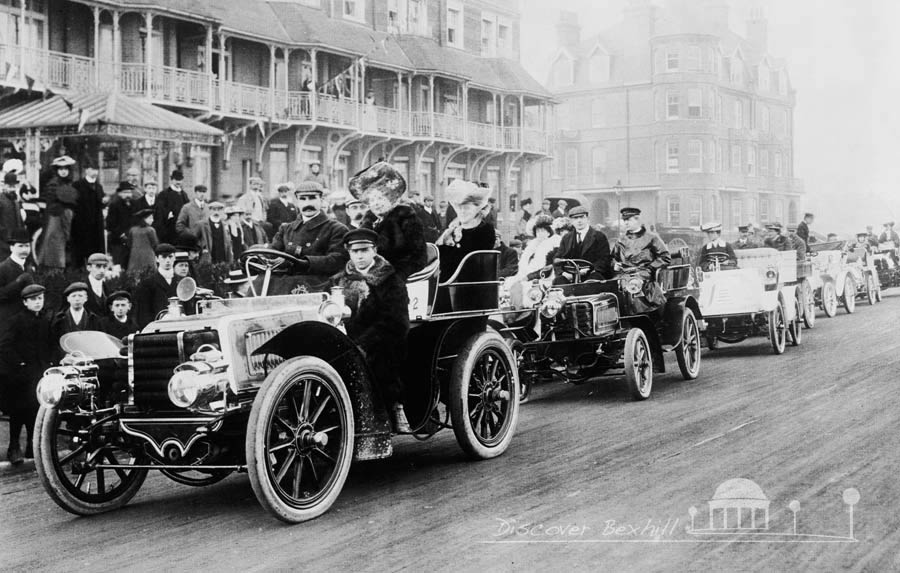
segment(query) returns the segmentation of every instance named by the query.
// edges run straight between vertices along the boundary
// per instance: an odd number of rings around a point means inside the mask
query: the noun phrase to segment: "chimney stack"
[[[561,11],[559,21],[557,25],[557,40],[560,47],[565,48],[574,53],[577,51],[581,41],[581,28],[578,14],[571,11]]]
[[[761,54],[767,53],[768,49],[768,22],[761,7],[756,7],[751,10],[750,18],[747,23],[747,38],[753,48]]]

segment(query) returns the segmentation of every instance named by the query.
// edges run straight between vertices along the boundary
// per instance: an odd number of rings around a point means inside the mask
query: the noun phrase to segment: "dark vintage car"
[[[329,293],[200,300],[194,316],[183,316],[176,308],[128,339],[126,347],[100,332],[74,333],[61,340],[67,355],[60,365],[47,370],[39,385],[40,409],[35,437],[36,467],[48,495],[63,508],[78,515],[98,514],[124,505],[138,492],[149,470],[157,470],[178,483],[205,487],[235,472],[248,472],[255,496],[267,511],[286,522],[301,522],[322,515],[337,499],[353,461],[383,458],[392,455],[392,432],[387,412],[360,349],[343,332],[342,321],[348,311],[338,288]],[[513,355],[501,336],[488,325],[488,316],[498,312],[497,250],[469,253],[449,280],[440,284],[437,249],[430,245],[428,266],[409,280],[411,322],[409,363],[405,373],[407,414],[415,437],[425,439],[442,429],[452,428],[462,449],[476,460],[502,455],[512,441],[518,418],[518,376]],[[265,293],[273,275],[297,262],[283,253],[257,248],[243,253],[242,264],[263,273],[259,280]],[[197,295],[189,279],[180,286],[180,298],[187,301]]]
[[[628,390],[635,400],[644,400],[651,395],[654,373],[665,373],[664,352],[675,352],[682,376],[686,379],[695,379],[699,376],[701,343],[698,323],[699,309],[692,284],[689,254],[685,248],[673,255],[673,263],[653,277],[665,295],[665,304],[648,312],[638,301],[644,290],[644,280],[626,269],[617,279],[580,282],[593,268],[590,262],[577,260],[558,261],[557,270],[575,276],[574,284],[551,286],[535,281],[526,297],[537,306],[530,319],[506,327],[503,332],[516,353],[525,392],[536,380],[560,377],[575,384],[606,374],[619,375],[623,373]]]

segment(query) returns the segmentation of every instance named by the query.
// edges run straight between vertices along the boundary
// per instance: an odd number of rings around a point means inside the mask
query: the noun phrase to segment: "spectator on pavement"
[[[249,189],[237,199],[236,205],[243,212],[247,211],[251,213],[252,219],[260,223],[266,223],[266,216],[268,208],[268,202],[263,195],[264,182],[260,177],[249,177]]]
[[[42,235],[42,246],[38,263],[44,268],[61,270],[66,268],[70,253],[72,222],[78,194],[72,183],[71,167],[76,163],[71,157],[64,155],[53,160],[52,165],[55,171],[48,181],[44,198],[47,205],[47,222]]]
[[[278,185],[277,191],[279,196],[277,199],[270,201],[267,214],[267,221],[271,230],[269,234],[270,238],[280,229],[283,224],[293,222],[298,217],[298,211],[296,206],[293,201],[293,197],[294,187],[293,183],[288,182]]]
[[[204,185],[195,185],[193,192],[193,199],[183,205],[180,211],[177,219],[175,228],[179,241],[190,240],[197,241],[200,226],[208,217],[208,213],[209,189]]]
[[[157,272],[140,282],[135,290],[134,301],[137,310],[136,317],[138,326],[142,329],[156,318],[157,314],[168,306],[168,298],[176,296],[176,289],[179,282],[174,275],[175,249],[171,244],[162,243],[157,246],[155,251],[156,255]]]
[[[108,308],[107,304],[108,290],[106,282],[106,277],[109,266],[109,258],[105,254],[97,252],[90,255],[87,261],[87,270],[88,274],[85,281],[89,285],[88,293],[88,297],[85,307],[94,314],[99,317],[107,316]]]
[[[309,166],[309,173],[304,177],[303,181],[313,181],[319,184],[323,189],[327,189],[327,183],[323,173],[321,171],[321,164],[317,161],[312,161]]]
[[[182,208],[189,200],[187,195],[183,188],[184,174],[177,169],[171,173],[169,186],[157,196],[154,221],[154,225],[159,241],[173,245],[177,240],[176,222]]]
[[[129,231],[135,223],[135,205],[133,199],[133,185],[127,181],[122,181],[117,188],[115,197],[111,200],[108,210],[106,221],[106,229],[108,233],[108,249],[113,259],[113,263],[119,265],[123,268],[128,268],[129,245],[128,238]]]
[[[88,257],[93,253],[106,251],[105,242],[105,233],[103,212],[105,192],[98,179],[99,172],[95,163],[88,161],[83,166],[83,177],[72,185],[78,193],[72,223],[72,265],[80,269],[84,265]]]
[[[153,269],[156,262],[155,254],[159,241],[153,225],[155,216],[151,209],[146,208],[135,214],[136,223],[129,231],[127,244],[128,243],[130,250],[127,267],[128,273],[141,273],[149,269]]]
[[[4,180],[4,187],[0,195],[0,261],[4,260],[10,255],[10,248],[8,242],[8,238],[15,232],[25,229],[23,220],[20,211],[18,192],[19,187],[17,175],[13,172],[5,173]]]
[[[200,264],[217,264],[224,263],[230,265],[234,262],[234,252],[230,226],[225,223],[223,219],[225,212],[225,205],[217,200],[209,204],[209,218],[200,227],[199,239],[200,257]]]
[[[101,319],[100,325],[103,332],[123,341],[128,335],[140,332],[136,320],[130,315],[132,308],[132,297],[127,291],[121,290],[113,293],[109,296],[108,301],[109,308],[107,316]]]
[[[66,307],[55,315],[51,324],[51,330],[53,341],[58,342],[63,335],[73,332],[82,331],[100,330],[99,318],[84,307],[88,298],[89,286],[81,281],[69,284],[64,291]]]

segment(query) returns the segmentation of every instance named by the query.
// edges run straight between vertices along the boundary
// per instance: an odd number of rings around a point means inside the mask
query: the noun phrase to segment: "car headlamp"
[[[342,321],[344,317],[344,310],[342,306],[333,301],[324,301],[318,309],[318,315],[320,320],[332,326],[337,327]]]
[[[544,289],[542,289],[538,281],[534,281],[531,286],[527,293],[526,297],[527,301],[533,305],[537,305],[543,300],[544,296]]]
[[[96,389],[96,384],[89,382],[85,382],[80,379],[80,371],[73,366],[52,367],[45,371],[44,375],[39,382],[36,391],[37,398],[40,404],[47,408],[66,409],[79,405],[91,397]]]
[[[549,319],[556,317],[562,309],[565,303],[565,297],[562,290],[558,289],[551,289],[542,303],[540,311],[542,316]]]
[[[765,282],[768,284],[773,284],[777,282],[778,278],[778,274],[777,267],[771,266],[766,269],[765,276]]]
[[[632,277],[624,281],[624,290],[632,295],[636,295],[641,293],[643,289],[644,281],[640,278],[636,277]]]
[[[178,366],[168,384],[168,395],[171,402],[181,408],[195,408],[208,406],[210,402],[220,400],[224,397],[227,381],[224,377],[209,364],[202,362],[191,362]]]

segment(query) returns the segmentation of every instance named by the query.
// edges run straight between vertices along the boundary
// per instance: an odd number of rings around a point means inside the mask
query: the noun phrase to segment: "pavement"
[[[69,515],[50,501],[30,467],[0,473],[0,570],[111,570],[518,571],[564,570],[671,571],[884,571],[900,569],[900,491],[897,482],[900,393],[896,389],[900,367],[900,292],[894,290],[877,306],[858,305],[856,313],[828,319],[821,313],[814,329],[805,331],[802,346],[775,357],[765,337],[703,353],[700,379],[682,382],[672,357],[667,374],[656,377],[651,399],[634,403],[614,377],[579,386],[552,384],[536,386],[531,402],[523,406],[517,433],[507,454],[491,461],[470,462],[447,431],[428,442],[398,439],[391,459],[355,464],[342,494],[330,511],[314,521],[289,527],[273,520],[258,506],[246,475],[234,475],[206,489],[181,486],[153,473],[133,501],[122,510],[86,519]],[[732,527],[722,529],[724,512]],[[743,530],[734,528],[740,511]]]

